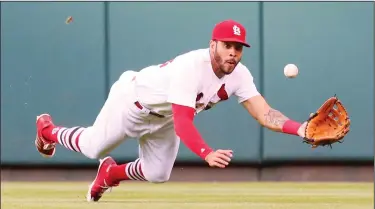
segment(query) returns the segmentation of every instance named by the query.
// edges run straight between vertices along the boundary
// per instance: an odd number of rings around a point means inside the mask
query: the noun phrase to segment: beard
[[[216,50],[215,49],[214,58],[214,59],[216,63],[218,66],[219,71],[224,74],[227,75],[231,74],[236,67],[240,61],[239,59],[239,61],[235,61],[235,63],[232,68],[232,66],[227,66],[225,61],[219,56],[221,55],[218,55]]]

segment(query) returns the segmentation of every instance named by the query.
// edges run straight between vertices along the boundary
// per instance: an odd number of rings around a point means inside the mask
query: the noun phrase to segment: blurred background
[[[213,148],[234,149],[233,165],[221,174],[209,168],[182,144],[172,179],[213,179],[229,177],[234,180],[373,180],[374,146],[374,15],[372,2],[1,2],[1,164],[4,172],[1,179],[23,178],[15,171],[28,167],[30,176],[38,177],[37,168],[62,169],[53,175],[60,175],[68,168],[70,172],[86,168],[91,179],[98,162],[58,146],[56,156],[51,159],[43,159],[34,147],[36,115],[47,112],[52,115],[56,124],[67,126],[88,126],[92,124],[106,99],[109,88],[122,72],[129,70],[138,70],[149,65],[161,63],[187,51],[208,47],[212,29],[217,22],[227,19],[233,19],[242,23],[247,29],[247,39],[252,47],[244,50],[243,63],[250,69],[259,90],[272,106],[298,121],[303,121],[327,99],[336,93],[347,108],[352,122],[351,131],[342,144],[335,144],[332,149],[328,147],[312,149],[297,137],[275,133],[263,128],[237,103],[235,98],[199,115],[196,122],[203,136]],[[137,140],[130,140],[117,148],[111,155],[119,162],[126,162],[138,158]],[[301,72],[295,80],[284,77],[283,69],[287,63],[295,63]],[[199,169],[212,176],[194,173],[192,169]],[[70,23],[65,21],[72,16]]]

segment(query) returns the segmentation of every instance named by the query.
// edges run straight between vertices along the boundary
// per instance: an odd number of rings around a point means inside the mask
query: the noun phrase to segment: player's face
[[[240,61],[242,57],[243,45],[239,43],[235,42],[229,42],[217,41],[211,45],[213,53],[214,53],[213,57],[215,60],[219,73],[225,75],[231,74],[237,65]]]

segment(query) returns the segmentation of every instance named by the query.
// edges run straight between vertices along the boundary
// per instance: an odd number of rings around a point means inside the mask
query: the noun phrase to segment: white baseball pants
[[[172,117],[160,118],[145,113],[134,104],[136,98],[133,90],[134,84],[132,80],[134,76],[137,72],[131,71],[125,71],[122,75],[112,86],[107,99],[105,103],[92,126],[87,128],[80,136],[79,145],[82,153],[89,158],[94,159],[102,158],[123,142],[130,138],[139,138],[139,156],[145,178],[151,182],[163,182],[168,181],[179,149],[180,139],[176,136]]]

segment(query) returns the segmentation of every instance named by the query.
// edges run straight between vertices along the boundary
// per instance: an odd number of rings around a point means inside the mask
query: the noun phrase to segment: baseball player
[[[270,107],[258,91],[248,68],[241,63],[243,47],[251,47],[246,41],[246,31],[243,25],[233,20],[226,20],[216,24],[213,30],[209,48],[199,49],[182,54],[162,64],[147,67],[139,71],[125,71],[112,86],[106,101],[92,126],[88,127],[65,127],[54,125],[51,115],[43,114],[38,116],[36,122],[37,133],[35,144],[39,152],[45,157],[51,157],[55,154],[56,144],[60,144],[67,149],[78,152],[91,159],[101,159],[95,179],[89,187],[87,201],[98,201],[107,189],[114,186],[118,186],[121,181],[128,180],[145,181],[159,183],[168,181],[176,158],[181,140],[189,149],[212,167],[225,168],[230,162],[234,151],[226,149],[214,149],[207,145],[194,125],[193,121],[196,114],[213,107],[218,103],[226,100],[233,95],[237,97],[239,103],[262,125],[274,131],[304,137],[304,129],[305,123],[301,124],[290,119],[277,110]],[[139,142],[139,157],[133,162],[119,165],[110,157],[106,155],[129,138],[137,138]]]

